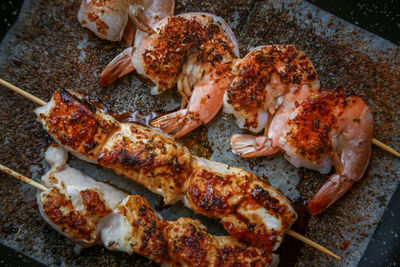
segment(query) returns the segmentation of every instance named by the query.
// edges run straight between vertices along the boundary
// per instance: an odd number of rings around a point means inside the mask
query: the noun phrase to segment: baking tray
[[[399,149],[398,95],[399,87],[399,47],[343,21],[305,2],[271,1],[267,2],[247,1],[213,1],[177,1],[176,13],[195,11],[208,11],[221,16],[228,21],[239,40],[242,56],[252,47],[262,44],[293,43],[306,52],[319,72],[322,85],[330,89],[345,87],[358,93],[372,109],[376,122],[375,137]],[[79,26],[76,20],[76,13],[81,1],[25,1],[20,19],[2,42],[0,57],[0,72],[2,77],[46,100],[56,88],[68,88],[88,93],[92,98],[102,101],[115,113],[123,113],[128,110],[136,110],[146,115],[155,111],[167,111],[179,106],[179,96],[170,92],[160,97],[150,96],[150,86],[141,82],[133,73],[117,84],[104,89],[97,84],[98,75],[109,60],[123,49],[120,45],[100,40]],[[396,188],[399,171],[398,160],[384,152],[374,148],[370,166],[363,180],[359,183],[341,200],[321,216],[309,217],[305,211],[303,203],[308,200],[327,177],[305,169],[296,169],[285,161],[282,155],[261,159],[242,160],[229,152],[229,136],[234,132],[240,132],[232,118],[221,113],[206,127],[202,127],[183,140],[193,153],[252,171],[261,177],[268,177],[272,183],[295,201],[300,217],[294,228],[344,257],[344,262],[338,262],[297,242],[288,236],[279,251],[283,265],[329,266],[356,265],[366,247],[390,197]],[[1,243],[18,250],[42,263],[49,265],[148,265],[149,261],[140,256],[109,252],[100,246],[86,250],[79,256],[73,254],[72,245],[43,222],[37,210],[34,198],[34,190],[11,179],[2,179],[0,183],[0,196],[4,203],[0,210],[2,217],[0,233]],[[0,161],[15,169],[38,179],[46,167],[42,159],[45,148],[50,142],[47,135],[34,120],[32,110],[35,105],[7,91],[3,91],[0,97],[1,135],[3,150]],[[153,206],[161,206],[160,198],[150,193],[145,189],[121,178],[109,171],[72,158],[69,163],[100,180],[105,180],[145,196]],[[220,234],[224,232],[217,222],[193,214],[179,204],[161,210],[162,215],[169,219],[185,216],[200,218],[209,228],[210,232]]]

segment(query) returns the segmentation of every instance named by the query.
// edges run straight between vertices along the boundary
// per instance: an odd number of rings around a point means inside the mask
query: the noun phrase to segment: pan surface
[[[176,12],[205,11],[217,14],[227,21],[236,35],[241,46],[241,55],[246,54],[249,49],[262,44],[294,43],[310,57],[318,71],[323,87],[334,90],[344,87],[359,94],[372,110],[376,121],[374,137],[400,150],[399,129],[399,110],[400,66],[399,47],[358,28],[319,9],[306,2],[272,1],[238,1],[233,4],[227,1],[177,1]],[[81,1],[51,1],[38,0],[25,2],[19,20],[3,41],[0,48],[0,73],[3,78],[47,101],[56,88],[68,88],[88,93],[91,98],[101,101],[114,113],[123,113],[129,110],[151,115],[155,111],[169,111],[179,106],[179,97],[171,91],[160,97],[150,95],[151,86],[142,82],[133,74],[106,89],[98,86],[98,75],[108,62],[124,48],[116,44],[100,40],[80,26],[76,20],[76,13]],[[300,215],[294,229],[329,248],[344,258],[343,262],[338,262],[288,237],[279,251],[283,265],[328,266],[357,265],[397,185],[400,172],[398,159],[374,147],[370,165],[362,181],[356,184],[348,194],[321,216],[309,217],[304,210],[304,205],[328,177],[308,170],[294,168],[280,155],[267,158],[245,160],[233,155],[228,147],[230,134],[240,131],[234,123],[233,118],[220,113],[213,121],[182,140],[195,154],[203,156],[254,172],[260,177],[268,177],[272,185],[280,189],[295,202]],[[1,221],[0,242],[48,265],[146,265],[150,263],[141,256],[110,252],[100,247],[85,250],[78,256],[73,253],[73,246],[44,223],[37,210],[33,189],[1,174],[0,187],[0,197],[4,204],[0,206]],[[0,162],[24,174],[31,174],[34,179],[39,179],[46,167],[42,157],[50,139],[35,120],[32,111],[36,105],[3,89],[0,95],[1,137],[3,152],[0,156]],[[143,195],[156,207],[161,199],[141,187],[99,167],[71,158],[70,164],[94,177]],[[220,234],[224,233],[217,222],[194,214],[178,204],[161,210],[162,215],[168,219],[188,216],[201,219],[212,233]]]

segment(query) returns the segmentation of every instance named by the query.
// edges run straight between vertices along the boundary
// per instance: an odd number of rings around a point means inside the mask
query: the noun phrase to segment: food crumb
[[[341,250],[346,250],[350,242],[350,241],[347,240],[343,242],[340,247]]]

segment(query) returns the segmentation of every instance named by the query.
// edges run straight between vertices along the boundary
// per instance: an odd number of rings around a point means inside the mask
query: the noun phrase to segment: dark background
[[[360,27],[376,34],[398,45],[400,44],[400,0],[379,0],[375,1],[367,0],[308,0],[313,4]],[[389,204],[381,221],[359,265],[361,267],[391,266],[400,265],[400,188],[398,188]],[[5,34],[15,21],[23,0],[3,0],[0,4],[0,41]],[[42,266],[26,256],[4,246],[0,245],[0,266]]]

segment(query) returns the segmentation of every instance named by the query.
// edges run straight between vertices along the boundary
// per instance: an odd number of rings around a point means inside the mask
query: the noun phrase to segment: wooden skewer
[[[287,232],[287,234],[315,248],[320,251],[329,255],[337,259],[341,260],[341,258],[329,250],[322,246],[307,238],[300,234],[289,229]],[[1,164],[0,165],[0,170],[24,182],[33,186],[38,189],[44,191],[48,189],[43,185],[18,173]]]
[[[38,104],[42,106],[46,104],[46,102],[27,92],[15,86],[0,78],[0,84],[23,96]]]
[[[337,259],[341,261],[341,257],[340,257],[331,251],[315,242],[296,232],[290,229],[285,233],[297,239],[314,248]]]
[[[386,151],[400,158],[400,153],[393,149],[387,145],[374,138],[373,137],[372,142],[373,144],[378,147],[385,151]]]
[[[0,78],[0,84],[19,94],[40,105],[44,105],[47,103],[46,102],[27,92],[15,86]],[[377,146],[383,150],[388,152],[400,158],[400,153],[385,144],[374,138],[373,137],[372,143]]]
[[[44,191],[48,189],[43,185],[16,172],[1,164],[0,165],[0,170],[24,182],[33,186],[38,189]]]

